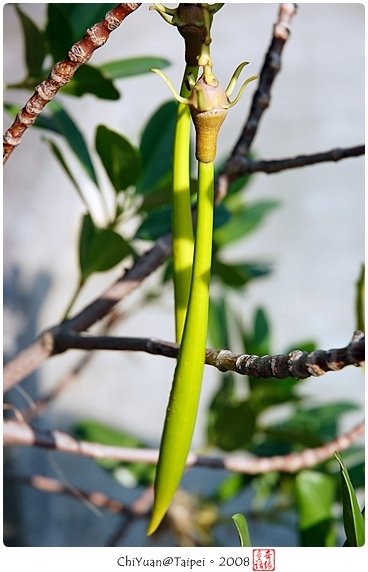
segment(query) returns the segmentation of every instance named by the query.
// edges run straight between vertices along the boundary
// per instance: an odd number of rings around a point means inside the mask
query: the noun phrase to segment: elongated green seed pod
[[[208,321],[209,289],[212,248],[214,181],[214,164],[200,162],[198,166],[198,186],[197,221],[194,260],[189,303],[183,336],[167,410],[155,481],[155,497],[152,515],[147,533],[152,534],[159,525],[169,506],[182,477],[193,434],[197,413],[200,394],[205,355]]]
[[[175,307],[175,327],[176,341],[180,343],[184,327],[190,289],[194,247],[190,191],[190,135],[191,119],[189,107],[182,103],[178,104],[177,119],[174,142],[173,159],[172,223],[173,272]],[[188,78],[191,74],[195,79],[198,72],[198,66],[190,66],[186,65],[180,95],[186,98],[190,93],[190,89],[187,85]]]

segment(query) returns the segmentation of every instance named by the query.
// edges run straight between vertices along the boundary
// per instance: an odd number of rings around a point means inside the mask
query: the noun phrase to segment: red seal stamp
[[[271,571],[271,572],[275,570],[275,549],[253,549],[253,571]]]

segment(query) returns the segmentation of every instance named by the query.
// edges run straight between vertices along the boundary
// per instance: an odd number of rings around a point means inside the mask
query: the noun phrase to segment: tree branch
[[[53,331],[65,328],[78,332],[86,330],[92,325],[106,316],[114,306],[133,291],[147,277],[161,265],[171,255],[171,235],[166,235],[158,240],[148,252],[136,260],[131,268],[99,297],[66,322],[41,334],[38,339],[5,365],[4,374],[4,391],[8,390],[41,366],[43,362],[56,352],[53,344]],[[218,180],[218,188],[220,192],[216,199],[218,203],[226,194],[231,162],[234,157],[242,156],[242,140],[246,158],[247,150],[254,137],[258,127],[259,121],[270,100],[270,90],[274,79],[279,69],[280,59],[283,46],[288,37],[290,22],[296,10],[295,4],[281,4],[277,22],[274,27],[274,35],[262,69],[258,88],[253,99],[250,115],[243,132],[246,136],[244,142],[241,137],[233,150],[231,156]],[[234,173],[233,178],[241,175]],[[137,5],[121,5],[125,6],[139,6]],[[263,104],[267,99],[267,105]]]
[[[277,471],[293,473],[305,468],[311,467],[330,459],[334,451],[341,451],[346,449],[361,436],[364,434],[364,420],[352,429],[322,446],[283,456],[265,457],[254,457],[248,454],[233,454],[220,457],[216,456],[201,456],[189,452],[186,467],[205,467],[215,469],[225,469],[232,472],[247,474],[259,474],[273,471]],[[158,459],[158,449],[135,449],[103,445],[99,443],[79,441],[68,434],[57,431],[40,431],[26,424],[13,421],[5,421],[3,425],[4,445],[32,446],[56,450],[60,452],[78,455],[95,459],[107,458],[129,463],[136,462],[151,464],[156,464]]]
[[[59,480],[53,478],[37,475],[27,476],[4,472],[4,480],[30,486],[44,492],[65,495],[78,499],[83,499],[99,509],[105,509],[115,513],[122,513],[129,512],[129,506],[123,504],[118,501],[112,500],[103,493],[95,491],[93,492],[88,492],[74,487],[70,487]]]
[[[359,366],[364,363],[365,355],[365,335],[359,331],[355,331],[348,346],[342,348],[326,350],[316,350],[310,353],[295,350],[285,355],[274,355],[258,356],[246,354],[235,354],[229,350],[224,349],[216,350],[207,348],[205,363],[215,367],[222,372],[232,371],[242,375],[248,375],[255,378],[274,378],[283,379],[290,377],[297,379],[303,379],[313,376],[319,376],[330,371],[340,370],[350,365]],[[82,336],[71,333],[60,333],[55,340],[56,347],[63,351],[70,349],[128,351],[138,351],[177,359],[180,346],[177,344],[152,338],[117,337],[101,336]]]
[[[273,29],[273,36],[263,64],[258,82],[258,86],[253,98],[249,115],[241,134],[226,163],[218,179],[217,198],[223,198],[227,193],[228,185],[239,176],[238,165],[240,158],[246,158],[259,126],[260,121],[271,100],[271,89],[274,81],[281,68],[281,55],[285,44],[289,37],[291,24],[293,17],[296,13],[297,7],[296,3],[281,3],[279,9],[277,20]]]
[[[141,4],[119,4],[107,13],[102,21],[88,28],[82,39],[74,44],[70,49],[66,58],[62,61],[55,64],[48,77],[36,87],[34,93],[17,115],[13,123],[3,135],[3,163],[5,163],[14,149],[21,141],[22,136],[29,126],[33,124],[48,102],[56,95],[59,90],[71,80],[76,70],[90,59],[94,51],[106,43],[111,32],[117,28],[126,17],[138,8]]]
[[[55,332],[65,329],[71,329],[78,332],[86,329],[106,316],[114,306],[134,290],[137,286],[166,260],[171,253],[171,235],[166,235],[158,240],[148,252],[136,260],[132,267],[128,270],[100,296],[87,306],[73,318],[42,333],[34,342],[6,364],[4,368],[3,387],[6,392],[42,365],[45,360],[56,353],[54,345]]]
[[[282,159],[270,160],[253,160],[240,155],[233,157],[233,165],[236,165],[237,172],[237,176],[260,172],[271,174],[286,170],[308,166],[323,162],[336,162],[345,158],[349,158],[364,155],[365,151],[365,146],[361,145],[347,148],[336,148],[328,151],[306,155],[300,155],[295,157]]]

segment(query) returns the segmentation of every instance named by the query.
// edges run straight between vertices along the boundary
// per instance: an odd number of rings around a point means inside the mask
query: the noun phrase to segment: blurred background
[[[279,204],[253,233],[225,249],[223,258],[229,262],[244,259],[272,265],[272,272],[237,289],[227,289],[227,305],[249,330],[259,307],[267,314],[271,351],[278,354],[311,340],[321,349],[346,346],[356,326],[355,307],[356,284],[364,257],[364,161],[362,157],[286,171],[275,175],[254,174],[246,188],[246,202],[275,199]],[[4,169],[4,342],[6,358],[14,356],[41,331],[60,321],[78,282],[78,240],[83,204],[43,139],[44,131],[30,128]],[[253,153],[261,159],[276,159],[361,144],[364,138],[364,6],[360,4],[301,4],[293,21],[291,36],[283,52],[282,69],[273,86],[271,106],[264,115],[253,146]],[[35,423],[38,428],[55,428],[68,431],[81,419],[91,419],[130,434],[150,446],[158,447],[174,366],[173,360],[142,354],[98,352],[76,381],[70,385]],[[5,530],[9,544],[33,546],[103,546],[120,521],[116,515],[95,513],[79,500],[67,499],[10,484],[4,504],[9,507]],[[96,126],[104,123],[138,145],[142,129],[156,108],[171,97],[166,86],[158,77],[149,74],[115,81],[122,98],[113,102],[87,95],[80,97],[58,96],[92,147]],[[214,18],[212,54],[217,76],[226,85],[238,62],[248,60],[247,76],[260,71],[277,15],[278,4],[226,4]],[[172,64],[165,70],[175,86],[180,86],[184,44],[176,32],[145,4],[113,33],[105,46],[95,52],[90,63],[96,65],[120,58],[153,55],[167,58]],[[138,496],[137,489],[125,485],[88,459],[15,447],[6,459],[14,472],[46,474],[85,489],[107,491],[111,497],[129,502]],[[147,298],[161,283],[161,272],[156,272],[135,292],[118,306],[123,315],[112,334],[173,339],[173,305],[171,284],[160,288],[161,295],[148,302]],[[349,367],[343,371],[303,382],[298,392],[314,407],[332,400],[355,402],[359,408],[344,415],[338,430],[346,430],[362,417],[363,405],[362,372]],[[23,36],[14,4],[4,5],[4,81],[7,86],[21,81],[26,76]],[[21,386],[34,400],[50,391],[81,357],[72,351],[50,360]],[[299,543],[292,518],[286,524],[253,522],[253,545],[291,546]],[[230,111],[219,140],[219,157],[225,159],[238,137],[255,88],[253,83],[245,92],[240,103]],[[204,446],[208,407],[219,383],[219,373],[206,368],[193,448]],[[92,275],[77,300],[74,311],[81,309],[121,274],[122,265],[108,272]],[[183,488],[199,494],[211,494],[225,475],[198,469],[187,472]],[[125,546],[174,545],[177,540],[167,531],[157,538],[145,540],[145,523],[140,519],[130,529],[122,541]],[[73,155],[62,147],[99,221],[99,195]],[[19,4],[20,9],[42,29],[47,19],[47,4]],[[221,521],[216,526],[215,545],[237,545],[236,533],[230,523]],[[246,512],[252,494],[248,491],[226,506],[223,513]],[[3,100],[22,106],[31,92],[8,89]],[[6,398],[24,409],[26,394],[13,390]],[[108,195],[109,182],[100,163],[96,162],[102,186]],[[283,409],[269,410],[269,419],[282,419]],[[138,221],[127,221],[124,233],[133,233]],[[138,247],[144,252],[151,243],[142,240]],[[10,125],[10,116],[4,115],[4,130]],[[220,292],[215,283],[213,293]]]

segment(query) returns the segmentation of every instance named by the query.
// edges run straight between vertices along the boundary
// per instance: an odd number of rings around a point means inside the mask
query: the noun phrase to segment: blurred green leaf
[[[212,407],[211,418],[207,431],[209,444],[227,451],[233,451],[239,449],[246,449],[254,433],[256,418],[253,410],[247,401],[229,401],[228,403],[220,402],[216,409]]]
[[[99,69],[104,72],[104,74],[114,80],[136,76],[150,72],[151,68],[163,69],[171,64],[169,60],[160,57],[148,56],[142,56],[138,57],[135,57],[111,61],[99,65]]]
[[[161,208],[151,211],[141,224],[137,230],[135,237],[144,240],[154,241],[166,234],[170,233],[171,229],[171,206],[163,206]]]
[[[143,168],[141,177],[137,185],[137,192],[144,194],[151,192],[160,181],[172,168],[172,152],[176,121],[177,102],[170,100],[162,105],[151,117],[144,128],[141,139],[140,148]]]
[[[94,420],[86,419],[77,422],[73,427],[73,434],[79,439],[91,442],[98,442],[104,445],[108,445],[124,447],[140,447],[145,445],[138,438],[130,434],[114,428]]]
[[[114,231],[110,229],[102,229],[95,226],[89,214],[83,216],[79,247],[79,258],[81,278],[83,283],[92,273],[105,271],[111,269],[124,259],[128,255],[134,254],[132,247],[118,234]]]
[[[90,65],[85,64],[77,69],[73,77],[73,79],[62,88],[62,94],[72,95],[79,97],[85,94],[91,94],[101,99],[111,100],[115,100],[119,99],[120,95],[118,91],[113,84],[110,78],[105,75],[97,68]]]
[[[42,75],[42,64],[46,55],[46,49],[45,38],[43,32],[39,30],[32,20],[19,8],[19,5],[15,5],[16,10],[21,22],[24,39],[24,55],[26,64],[28,71],[28,76],[39,79]]]
[[[119,134],[102,125],[97,127],[96,136],[96,149],[100,157],[109,178],[114,188],[117,193],[126,189],[131,185],[135,184],[139,176],[141,167],[141,160],[140,155],[137,149],[133,147],[129,141]]]
[[[69,168],[61,151],[57,144],[48,138],[43,138],[49,146],[53,154],[69,178],[71,182],[88,211],[89,209],[83,194],[79,185],[77,181]]]
[[[254,327],[253,343],[257,346],[258,350],[258,355],[267,355],[270,350],[270,329],[267,317],[264,308],[257,308],[255,316]]]
[[[136,231],[136,237],[143,240],[149,240],[153,241],[171,232],[171,214],[172,210],[170,204],[167,204],[159,208],[149,211],[146,217]],[[228,217],[226,209],[218,209],[218,212],[215,211],[214,218],[214,227],[215,227]]]
[[[101,21],[109,10],[116,6],[116,4],[106,3],[107,4],[101,3],[60,3],[58,6],[68,20],[73,34],[73,40],[76,41],[82,38],[86,30],[92,25]]]
[[[209,308],[209,324],[208,331],[212,346],[219,349],[221,348],[225,349],[230,347],[228,326],[227,317],[227,310],[225,298],[222,296],[218,298],[211,298]]]
[[[72,118],[62,106],[54,100],[49,102],[48,107],[52,115],[52,125],[57,129],[58,133],[64,137],[90,179],[98,186],[98,182],[91,158],[86,143],[82,134]],[[37,126],[48,129],[48,124],[42,123]]]
[[[297,410],[289,419],[267,426],[264,430],[265,434],[270,438],[278,439],[293,444],[301,444],[305,446],[312,447],[319,446],[326,442],[330,441],[337,436],[340,417],[344,414],[358,409],[357,405],[351,402],[337,402],[330,404],[325,404],[320,406],[309,408],[304,407]]]
[[[90,442],[96,442],[105,445],[139,448],[147,446],[146,444],[131,434],[116,429],[94,420],[87,419],[77,422],[73,428],[73,433],[78,439]],[[153,479],[154,471],[154,467],[140,463],[123,463],[120,461],[112,459],[100,459],[96,462],[106,470],[112,473],[113,477],[126,487],[151,484]]]
[[[224,263],[219,260],[215,253],[212,260],[212,275],[221,279],[221,282],[226,285],[235,288],[240,288],[246,285],[247,283],[256,278],[268,275],[271,271],[270,267],[263,263],[252,262]]]
[[[52,117],[44,115],[39,115],[35,121],[34,126],[40,128],[48,130],[58,134],[62,134],[56,124]],[[13,104],[7,103],[3,104],[4,109],[11,117],[15,117],[19,110],[19,106]]]
[[[210,500],[218,504],[221,503],[225,503],[231,500],[239,494],[249,483],[251,477],[248,475],[233,473],[223,479],[218,486],[215,492],[211,495]]]
[[[295,482],[295,487],[296,501],[299,517],[299,527],[302,546],[334,546],[336,541],[335,534],[333,527],[333,506],[335,495],[335,481],[333,477],[315,471],[303,470],[296,475]]]
[[[354,488],[351,482],[347,468],[341,456],[338,452],[334,452],[334,456],[340,465],[343,500],[343,515],[344,527],[347,538],[348,545],[351,547],[360,547],[364,545],[365,539],[365,530],[364,519],[359,506]]]
[[[74,35],[72,30],[71,21],[65,11],[62,4],[54,3],[49,3],[47,6],[47,23],[45,33],[54,62],[58,62],[64,59],[67,55],[69,50],[75,41]]]
[[[248,525],[245,516],[239,513],[237,513],[232,516],[232,519],[237,529],[240,541],[241,547],[250,547],[252,546],[249,533]]]
[[[267,215],[279,206],[279,202],[270,200],[255,203],[249,206],[243,208],[234,214],[227,224],[215,230],[214,235],[214,241],[218,247],[227,245],[230,243],[238,240],[254,230],[264,219],[266,215]]]
[[[356,286],[355,302],[356,316],[356,329],[365,332],[365,321],[364,317],[365,313],[364,307],[365,295],[365,266],[366,265],[362,264],[359,277]]]

